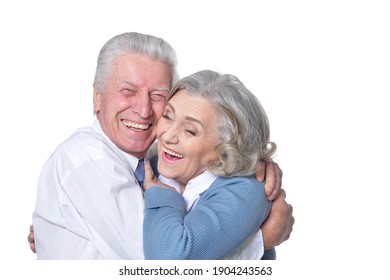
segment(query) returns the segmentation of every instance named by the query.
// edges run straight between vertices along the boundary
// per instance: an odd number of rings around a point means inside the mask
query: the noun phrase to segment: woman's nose
[[[178,129],[176,125],[169,125],[171,126],[167,126],[165,131],[162,135],[162,140],[166,142],[167,143],[173,144],[177,144],[179,142]]]

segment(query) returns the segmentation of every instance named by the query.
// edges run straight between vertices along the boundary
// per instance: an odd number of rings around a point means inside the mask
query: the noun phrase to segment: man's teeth
[[[166,153],[179,158],[183,158],[184,156],[173,151],[166,149],[168,148],[163,147],[163,151]]]
[[[149,124],[141,124],[130,122],[124,121],[124,120],[122,121],[125,126],[137,129],[145,130],[149,128]]]

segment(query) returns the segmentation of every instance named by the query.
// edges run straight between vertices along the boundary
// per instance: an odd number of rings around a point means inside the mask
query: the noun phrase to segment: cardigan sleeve
[[[269,213],[270,205],[264,193],[264,185],[259,183],[253,177],[236,177],[234,178],[218,178],[201,196],[197,204],[190,212],[186,214],[184,198],[178,193],[164,188],[154,187],[145,192],[144,244],[145,259],[222,259],[258,229]]]

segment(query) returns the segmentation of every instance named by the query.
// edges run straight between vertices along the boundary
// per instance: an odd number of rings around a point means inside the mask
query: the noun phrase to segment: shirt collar
[[[184,195],[188,192],[195,193],[198,195],[202,194],[214,181],[217,177],[217,176],[207,171],[204,172],[193,179],[189,181],[183,194]],[[159,178],[161,182],[173,187],[180,193],[180,186],[178,182],[172,179],[169,179],[161,175],[160,174]]]
[[[130,154],[125,152],[118,148],[104,132],[101,127],[98,119],[95,119],[94,123],[93,121],[92,127],[100,134],[101,134],[108,143],[115,148],[115,151],[118,151],[122,156],[129,164],[133,171],[134,170],[135,170],[138,164],[138,158]]]
[[[193,189],[193,191],[197,193],[198,195],[202,194],[205,190],[209,188],[209,187],[214,181],[217,177],[217,176],[213,174],[208,171],[205,171],[205,172],[199,175],[193,179],[189,181],[186,187],[186,190]]]
[[[207,171],[206,171],[195,178],[189,181],[182,195],[186,203],[186,211],[189,212],[194,206],[195,205],[202,194],[204,192],[207,190],[217,177],[217,176]]]

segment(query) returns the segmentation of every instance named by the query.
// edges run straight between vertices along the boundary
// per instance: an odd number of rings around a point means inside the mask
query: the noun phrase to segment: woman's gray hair
[[[229,74],[222,74],[208,70],[204,70],[183,78],[175,83],[169,95],[168,99],[172,98],[179,90],[186,90],[189,95],[204,98],[208,100],[216,110],[217,114],[217,131],[219,138],[216,148],[219,161],[209,166],[209,171],[219,176],[229,177],[236,176],[247,176],[255,173],[257,164],[262,161],[270,159],[276,151],[276,144],[270,141],[270,133],[269,122],[265,112],[259,101],[244,85],[237,77]]]
[[[107,76],[111,73],[114,60],[119,56],[131,53],[138,53],[146,55],[154,59],[157,59],[167,64],[171,68],[172,74],[172,82],[178,81],[179,76],[176,68],[177,66],[177,60],[175,51],[165,40],[149,35],[131,32],[118,35],[109,40],[102,48],[98,57],[96,70],[94,80],[94,85],[99,93],[103,93]]]

